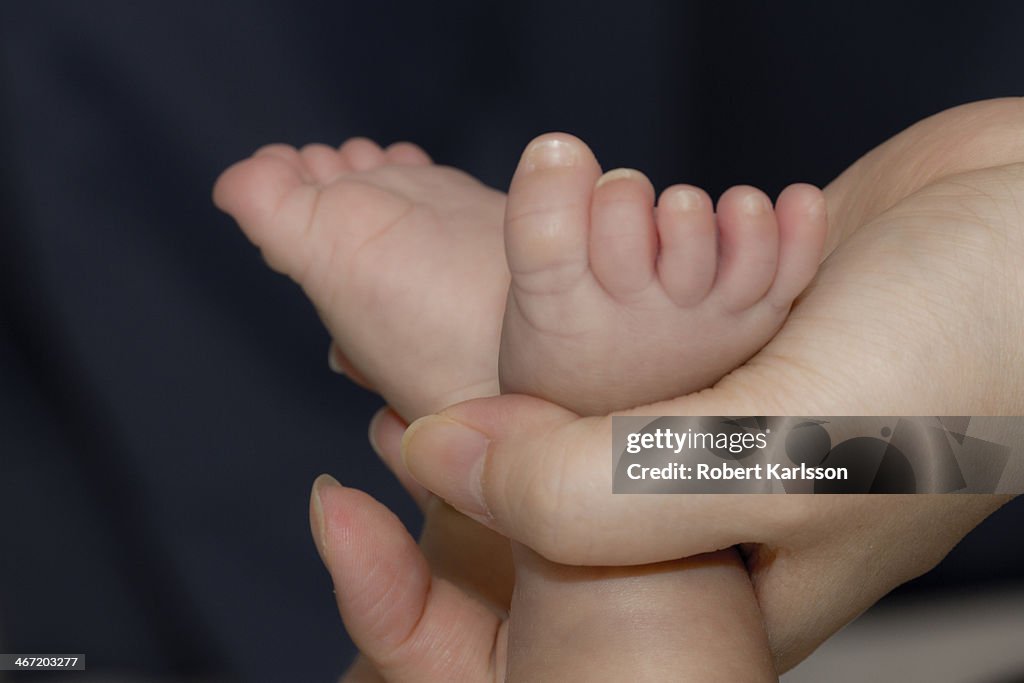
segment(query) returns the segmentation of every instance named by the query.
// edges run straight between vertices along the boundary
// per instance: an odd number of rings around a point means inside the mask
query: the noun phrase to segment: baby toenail
[[[527,150],[525,159],[527,170],[533,170],[546,168],[569,167],[574,166],[578,160],[577,152],[571,144],[565,141],[557,139],[546,139],[535,143]]]
[[[608,182],[620,179],[633,179],[641,177],[641,173],[635,170],[626,168],[618,168],[607,172],[600,177],[597,181],[595,187],[599,187]]]
[[[678,211],[685,212],[695,211],[701,208],[702,204],[702,197],[697,191],[686,188],[681,188],[670,193],[666,199],[670,207]]]
[[[753,215],[769,212],[772,208],[770,203],[766,197],[759,193],[751,193],[744,198],[742,202],[742,208],[747,213]]]
[[[826,202],[823,196],[819,195],[808,207],[807,211],[810,216],[816,218],[823,217],[826,213]]]

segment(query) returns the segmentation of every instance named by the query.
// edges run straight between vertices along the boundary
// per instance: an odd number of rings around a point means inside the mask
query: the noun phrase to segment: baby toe
[[[385,162],[385,156],[383,151],[377,143],[365,137],[354,137],[343,143],[339,149],[339,153],[351,169],[355,171],[362,171],[371,170],[380,166]]]
[[[771,285],[775,274],[778,255],[778,226],[771,202],[763,192],[750,186],[738,186],[727,190],[719,200],[717,216],[720,248],[719,262],[713,293],[726,309],[734,312],[748,308],[762,298]]]
[[[814,186],[803,183],[790,185],[780,195],[776,203],[776,213],[779,229],[779,253],[777,271],[771,288],[766,297],[775,307],[788,308],[794,299],[804,290],[816,273],[821,259],[828,227],[825,198],[821,190]]]
[[[658,259],[658,276],[663,288],[670,299],[679,307],[692,307],[704,300],[711,288],[717,269],[717,230],[712,201],[702,189],[688,185],[676,185],[665,190],[659,200],[656,214],[660,241],[660,249]]]
[[[653,210],[654,188],[645,175],[632,169],[617,169],[600,176],[594,190],[590,220],[589,253],[590,265],[596,279],[613,298],[621,299],[644,290],[653,281],[657,239]]]
[[[567,134],[553,133],[536,138],[526,149],[511,183],[506,208],[505,232],[506,254],[515,287],[521,290],[542,293],[562,291],[579,279],[587,268],[587,239],[592,192],[601,170],[588,147],[576,138]]]
[[[314,181],[322,185],[328,184],[334,180],[340,175],[350,170],[339,151],[329,146],[314,142],[303,147],[299,153],[310,175]]]
[[[432,161],[429,155],[420,147],[414,143],[402,141],[389,145],[385,151],[385,158],[388,163],[403,165],[421,166],[430,165]]]

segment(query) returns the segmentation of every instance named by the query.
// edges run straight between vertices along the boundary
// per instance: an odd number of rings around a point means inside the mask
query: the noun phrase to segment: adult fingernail
[[[377,436],[377,432],[379,428],[379,421],[383,418],[388,408],[382,408],[373,415],[368,426],[368,439],[372,449],[373,449],[376,454],[381,455],[382,451],[379,444]]]
[[[413,423],[405,433],[402,443],[402,452],[404,463],[411,474],[420,484],[445,500],[456,509],[476,517],[489,518],[489,514],[483,497],[482,476],[489,439],[482,433],[442,416],[433,415],[422,418]]]
[[[579,159],[577,151],[572,143],[556,138],[544,138],[532,144],[526,151],[525,158],[527,170],[534,170],[547,168],[568,167],[574,166]]]
[[[326,544],[325,521],[321,496],[330,488],[341,488],[340,483],[329,474],[321,474],[314,482],[311,495],[311,531],[313,535],[315,544],[322,560],[326,561]]]

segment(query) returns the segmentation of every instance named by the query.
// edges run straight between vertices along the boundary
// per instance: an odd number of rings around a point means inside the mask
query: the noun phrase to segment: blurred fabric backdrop
[[[657,187],[692,181],[717,194],[734,183],[753,183],[774,193],[791,181],[826,183],[859,155],[923,116],[965,101],[1024,93],[1024,5],[1017,3],[786,3],[653,0],[570,2],[267,1],[258,3],[41,0],[0,6],[0,652],[87,652],[90,675],[241,681],[331,681],[353,657],[307,528],[307,500],[312,479],[324,471],[385,501],[415,530],[416,510],[368,448],[365,425],[380,401],[326,370],[327,335],[296,285],[266,268],[255,250],[208,198],[218,172],[268,142],[340,142],[351,136],[416,141],[442,163],[459,166],[500,188],[506,187],[520,149],[534,134],[569,130],[591,143],[605,167],[632,166],[647,171]],[[1021,584],[1024,548],[1017,540],[1024,516],[1019,500],[988,521],[930,575],[899,591],[890,600]]]

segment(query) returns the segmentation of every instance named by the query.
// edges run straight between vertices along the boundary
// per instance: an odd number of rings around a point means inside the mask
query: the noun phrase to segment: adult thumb
[[[610,417],[582,418],[552,403],[524,396],[508,395],[465,402],[412,423],[403,440],[403,458],[413,478],[468,516],[556,562],[583,565],[621,565],[657,562],[715,550],[752,540],[751,518],[772,526],[762,506],[744,496],[637,496],[612,494],[612,438]],[[775,506],[783,516],[789,506]],[[756,504],[757,510],[744,510]]]

